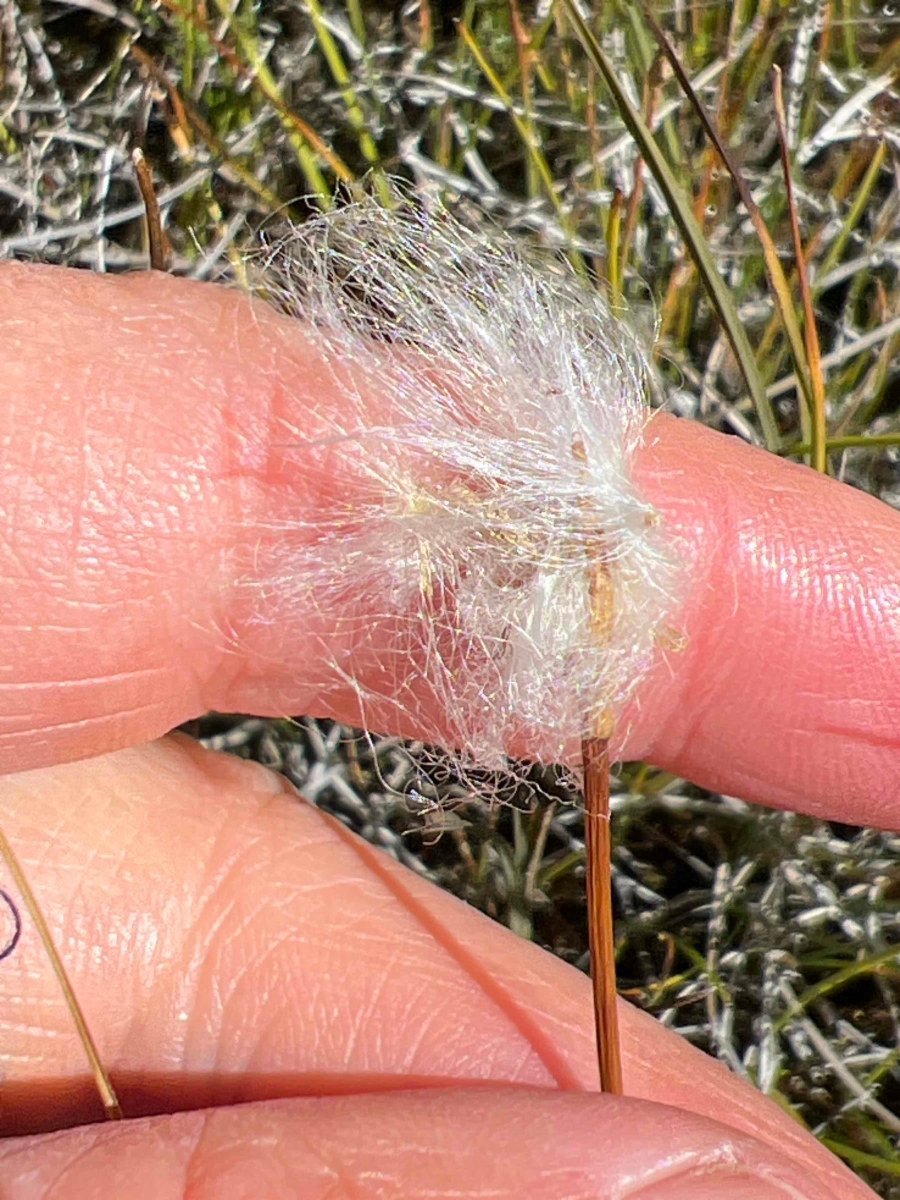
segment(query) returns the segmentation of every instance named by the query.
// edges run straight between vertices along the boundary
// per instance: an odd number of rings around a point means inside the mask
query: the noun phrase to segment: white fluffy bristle
[[[472,231],[441,208],[426,212],[404,201],[389,210],[368,199],[314,218],[271,246],[260,265],[261,291],[281,310],[306,322],[346,395],[346,412],[326,440],[356,479],[351,506],[339,499],[284,569],[318,608],[348,619],[384,670],[359,674],[335,660],[335,681],[357,688],[364,717],[375,697],[380,715],[396,704],[399,727],[408,731],[410,713],[425,739],[449,744],[465,764],[496,768],[517,747],[548,761],[562,761],[598,714],[617,710],[645,671],[672,607],[676,568],[654,510],[636,493],[629,467],[646,421],[641,353],[601,297],[558,260],[534,257],[497,229]],[[592,624],[588,588],[590,561],[603,561],[612,592],[611,625],[602,639]]]

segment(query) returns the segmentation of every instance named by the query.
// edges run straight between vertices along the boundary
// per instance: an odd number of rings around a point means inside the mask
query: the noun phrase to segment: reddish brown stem
[[[582,740],[583,784],[585,811],[586,880],[589,943],[591,956],[591,974],[600,1084],[602,1091],[620,1095],[623,1091],[617,1004],[615,941],[612,908],[611,875],[611,846],[608,737],[611,731],[611,714],[607,709],[594,712],[587,734]],[[602,551],[602,530],[588,544],[588,587],[591,631],[598,646],[607,646],[612,631],[614,602],[612,582]],[[578,463],[587,464],[585,444],[580,437],[573,442],[573,453]]]
[[[615,945],[611,889],[611,847],[608,740],[603,736],[588,736],[582,742],[584,777],[587,906],[593,998],[598,1060],[601,1091],[619,1095],[623,1093],[621,1057],[617,1009]]]

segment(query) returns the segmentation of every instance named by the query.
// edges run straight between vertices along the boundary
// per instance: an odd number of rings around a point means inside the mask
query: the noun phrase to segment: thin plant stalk
[[[132,160],[145,209],[146,219],[146,230],[150,269],[166,272],[169,254],[168,241],[163,226],[160,208],[153,184],[150,169],[143,151],[136,147],[132,152]]]
[[[129,48],[130,54],[166,93],[175,119],[169,122],[169,128],[179,152],[185,157],[190,158],[191,131],[195,132],[214,155],[218,156],[251,192],[273,213],[282,207],[279,197],[256,178],[243,162],[232,154],[226,144],[218,137],[192,104],[181,93],[165,72],[138,43]],[[338,178],[347,183],[353,180],[352,172],[335,156],[328,160]],[[325,156],[332,153],[324,143],[319,142],[316,149]],[[239,62],[235,69],[240,70]]]
[[[622,304],[622,279],[623,269],[622,224],[623,195],[620,189],[616,188],[610,206],[606,231],[607,247],[608,275],[610,290],[610,303],[614,310],[620,309]]]
[[[845,435],[827,438],[825,444],[827,451],[838,451],[851,448],[874,449],[900,445],[900,431],[891,433],[871,435],[867,434]],[[805,456],[811,453],[811,445],[806,442],[801,442],[785,448],[784,453],[788,456]]]
[[[615,940],[611,893],[611,835],[609,793],[609,761],[608,740],[599,729],[583,740],[587,905],[593,1002],[598,1064],[601,1091],[617,1095],[623,1094],[622,1066],[617,1004]]]
[[[534,126],[517,112],[514,100],[487,59],[471,30],[463,21],[458,26],[459,37],[469,50],[497,96],[504,105],[528,155],[528,159],[541,181],[543,188],[555,211],[560,226],[570,239],[574,239],[574,228],[561,203],[551,171],[538,142]],[[585,268],[580,256],[572,252],[570,258],[576,270],[584,276]]]
[[[90,1066],[97,1091],[108,1119],[121,1119],[123,1115],[117,1096],[107,1072],[102,1062],[88,1024],[53,938],[52,934],[28,879],[20,864],[11,844],[0,828],[0,854],[12,877],[16,887],[37,930],[46,954],[58,981]]]
[[[611,63],[572,0],[557,0],[557,4],[569,20],[589,59],[603,77],[615,101],[619,114],[638,146],[666,199],[671,213],[688,246],[733,349],[760,421],[767,447],[775,452],[781,448],[781,436],[771,403],[766,393],[755,357],[732,295],[720,273],[699,224],[692,211],[689,199],[684,193],[641,116],[633,106]]]
[[[611,874],[612,844],[611,839],[609,771],[609,739],[613,720],[607,710],[594,713],[587,734],[582,740],[583,787],[585,814],[586,896],[597,1058],[601,1091],[619,1095],[623,1093],[622,1066],[617,1004],[615,936],[612,907]],[[608,568],[602,557],[602,545],[599,537],[590,548],[587,579],[591,633],[599,645],[607,644],[611,635],[614,599]],[[583,441],[577,440],[573,447],[574,457],[581,463],[588,461]]]
[[[842,227],[817,271],[817,278],[824,278],[839,262],[853,233],[867,209],[873,189],[887,157],[887,143],[883,139],[879,144],[867,167],[865,174]]]
[[[307,124],[284,103],[279,86],[267,64],[260,55],[255,39],[240,27],[240,23],[232,20],[233,14],[221,0],[215,0],[220,13],[231,29],[242,52],[246,58],[254,84],[276,109],[301,168],[320,207],[327,210],[331,203],[331,191],[318,165],[315,152],[321,148],[321,140]],[[240,77],[246,65],[217,38],[212,43],[226,52],[222,54]],[[175,0],[162,0],[163,5],[186,16],[186,11],[178,7]],[[213,39],[212,32],[205,23],[201,28]]]
[[[795,254],[797,271],[804,314],[804,336],[807,366],[811,388],[809,399],[811,413],[810,446],[810,464],[815,470],[824,473],[827,467],[825,389],[821,361],[821,353],[812,297],[794,193],[787,136],[781,71],[776,65],[773,69],[773,95],[780,145],[788,208]]]
[[[349,123],[356,133],[360,150],[372,170],[375,187],[384,205],[389,207],[392,201],[390,187],[384,175],[376,142],[368,128],[359,99],[353,88],[352,79],[339,49],[327,25],[324,12],[318,0],[305,0],[305,5],[330,72],[341,93]]]
[[[774,302],[791,349],[800,386],[810,411],[813,406],[813,393],[804,343],[794,309],[790,288],[779,258],[777,249],[760,210],[736,161],[720,135],[713,120],[700,100],[671,42],[646,3],[642,3],[643,15],[674,72],[684,93],[731,177],[757,234],[760,242]],[[772,444],[767,433],[766,440],[769,449],[778,450],[781,439]],[[762,411],[758,410],[765,433],[766,425]]]

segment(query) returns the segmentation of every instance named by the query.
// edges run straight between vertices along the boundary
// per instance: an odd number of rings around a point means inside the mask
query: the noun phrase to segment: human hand
[[[16,1137],[0,1145],[3,1198],[107,1194],[145,1197],[490,1195],[668,1197],[864,1197],[869,1190],[772,1104],[629,1005],[621,1013],[627,1099],[595,1095],[589,983],[576,972],[414,877],[294,798],[285,782],[252,765],[208,753],[180,736],[147,742],[207,708],[275,714],[318,710],[310,617],[280,597],[278,622],[256,622],[237,580],[265,570],[270,545],[298,510],[313,518],[320,480],[287,454],[285,431],[340,398],[295,327],[230,291],[149,274],[119,279],[9,264],[0,273],[1,564],[5,639],[0,656],[0,766],[3,822],[42,901],[127,1113],[165,1114],[45,1136],[45,1131],[99,1116],[69,1015],[33,931],[0,966],[3,1131]],[[679,622],[688,644],[645,684],[619,750],[725,791],[855,821],[896,824],[900,518],[873,500],[689,424],[657,419],[637,467],[645,490],[689,549],[693,583]],[[351,721],[357,712],[337,697],[330,712]]]

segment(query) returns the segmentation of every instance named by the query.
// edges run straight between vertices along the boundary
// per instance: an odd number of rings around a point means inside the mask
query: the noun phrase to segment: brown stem
[[[611,846],[608,739],[613,725],[609,710],[594,711],[587,735],[582,740],[583,784],[585,811],[586,880],[589,943],[591,955],[591,974],[600,1084],[602,1091],[620,1095],[623,1091],[617,1003],[615,947],[611,885]],[[611,577],[602,552],[602,531],[588,542],[588,586],[591,632],[598,646],[607,646],[613,629],[614,595]],[[587,453],[583,440],[579,437],[573,442],[573,454],[578,462],[587,465]]]
[[[150,263],[151,270],[167,271],[168,247],[167,239],[163,227],[160,209],[153,184],[149,166],[141,149],[136,147],[132,152],[132,159],[145,209]]]
[[[623,1093],[621,1056],[617,1009],[615,945],[611,890],[611,848],[608,740],[602,736],[592,735],[583,739],[582,746],[584,781],[587,903],[592,985],[600,1085],[602,1091],[618,1095]]]

